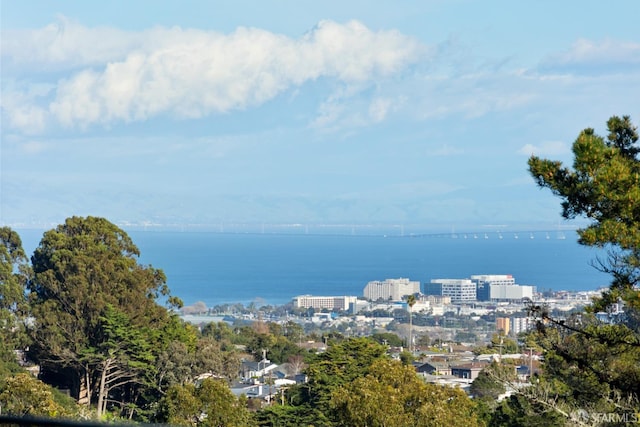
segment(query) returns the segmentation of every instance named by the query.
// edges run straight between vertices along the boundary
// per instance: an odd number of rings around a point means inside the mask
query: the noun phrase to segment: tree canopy
[[[105,219],[93,217],[72,217],[56,228],[45,233],[32,258],[34,277],[29,283],[31,309],[34,320],[31,332],[34,342],[32,354],[41,365],[45,374],[71,379],[69,386],[81,403],[88,404],[94,401],[94,390],[103,398],[114,388],[141,381],[137,373],[147,372],[155,357],[149,349],[149,340],[171,322],[168,311],[157,303],[157,298],[170,295],[162,270],[138,264],[139,250],[125,232]]]
[[[26,289],[27,281],[30,275],[30,267],[19,236],[15,231],[8,227],[0,227],[0,341],[3,345],[0,349],[0,360],[11,361],[13,355],[7,354],[8,349],[24,347],[26,343],[26,337],[24,333],[25,326],[24,321],[26,317]]]
[[[73,400],[35,378],[29,373],[21,372],[3,379],[0,383],[0,407],[4,414],[19,416],[26,416],[65,417],[69,418],[73,416],[77,415],[78,411]]]
[[[179,426],[215,427],[219,426],[234,427],[249,427],[255,425],[253,418],[247,409],[243,398],[236,398],[229,389],[227,384],[220,380],[212,378],[208,378],[197,384],[177,385],[170,387],[166,395],[160,402],[159,421]]]
[[[640,166],[637,129],[632,123],[629,116],[613,116],[607,122],[607,137],[598,136],[592,128],[584,129],[573,144],[573,167],[567,167],[560,162],[532,156],[529,160],[529,169],[538,186],[549,189],[562,200],[562,215],[568,219],[581,217],[590,221],[587,226],[578,230],[579,242],[584,245],[608,248],[609,258],[593,264],[612,275],[611,286],[583,313],[576,313],[565,319],[554,319],[544,306],[532,304],[530,312],[539,318],[536,341],[545,352],[544,372],[538,387],[532,387],[528,403],[517,399],[512,402],[529,411],[536,406],[547,408],[552,399],[558,413],[567,414],[573,409],[603,412],[637,412],[640,408],[637,386],[640,382],[640,291],[638,287],[640,268]],[[509,411],[501,407],[502,416]]]
[[[312,358],[307,369],[308,383],[294,389],[290,399],[296,410],[282,411],[283,415],[287,414],[299,420],[307,420],[310,413],[321,414],[313,425],[358,426],[405,426],[482,425],[474,403],[462,390],[425,383],[417,374],[414,367],[392,359],[386,353],[386,347],[368,338],[351,338],[329,346],[328,350]],[[266,423],[262,425],[279,425]]]
[[[640,163],[636,156],[640,150],[635,145],[638,139],[637,128],[632,124],[629,116],[619,117],[615,116],[608,119],[607,126],[609,132],[606,138],[596,134],[593,128],[583,130],[573,144],[574,159],[572,168],[565,166],[561,162],[532,156],[529,160],[529,170],[539,187],[547,188],[562,199],[562,216],[568,219],[584,217],[592,221],[587,227],[579,230],[580,242],[586,245],[613,245],[625,250],[638,251],[640,247]]]
[[[378,359],[370,366],[369,373],[339,387],[332,392],[330,404],[336,414],[338,425],[353,426],[390,427],[468,426],[472,427],[481,425],[477,416],[475,404],[461,389],[451,387],[426,383],[417,376],[414,368],[389,359]]]

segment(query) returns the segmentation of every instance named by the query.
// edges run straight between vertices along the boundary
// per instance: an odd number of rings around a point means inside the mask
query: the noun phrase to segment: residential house
[[[474,380],[478,375],[483,368],[489,364],[482,362],[470,362],[452,366],[451,367],[451,375],[455,376],[459,378]]]
[[[416,367],[416,371],[419,373],[434,375],[452,375],[451,367],[450,367],[448,362],[444,361],[435,361],[432,360],[422,363]]]

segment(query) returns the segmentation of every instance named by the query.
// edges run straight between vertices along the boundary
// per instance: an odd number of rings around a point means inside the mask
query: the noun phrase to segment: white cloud
[[[324,102],[320,105],[316,117],[311,124],[312,128],[319,129],[326,132],[335,132],[368,126],[382,122],[402,108],[406,100],[404,96],[388,97],[384,95],[376,96],[369,100],[365,99],[353,100],[352,97],[361,89],[358,87],[346,91],[342,90],[336,91]]]
[[[637,68],[640,64],[640,43],[634,42],[627,42],[610,39],[606,39],[599,42],[585,39],[579,39],[567,50],[563,52],[551,55],[544,60],[542,64],[542,69],[579,70],[595,70],[605,68],[610,69],[614,72],[618,72],[626,67],[632,67],[637,73]]]
[[[25,90],[12,87],[2,88],[2,96],[0,96],[0,106],[12,127],[21,129],[25,134],[35,134],[41,132],[45,127],[47,119],[47,114],[46,110],[33,101],[47,94],[33,87]]]
[[[141,48],[149,39],[143,36],[143,33],[133,33],[109,27],[87,28],[60,15],[56,22],[39,29],[31,30],[12,30],[4,31],[0,45],[3,59],[6,65],[13,66],[37,65],[47,70],[69,69],[80,66],[95,65],[101,65],[106,62],[118,60],[124,57],[129,50]]]
[[[16,66],[35,67],[39,65],[62,69],[69,67],[75,70],[56,84],[55,96],[50,102],[43,99],[3,106],[12,126],[23,129],[29,124],[24,114],[46,113],[65,127],[85,127],[97,124],[138,121],[165,114],[185,118],[198,118],[259,105],[288,90],[320,78],[332,78],[343,84],[363,88],[401,71],[420,57],[423,47],[419,42],[395,31],[373,31],[356,21],[341,24],[325,20],[299,39],[294,39],[256,28],[240,28],[227,35],[208,31],[156,28],[138,34],[110,28],[87,28],[63,19],[59,23],[33,32],[14,32],[15,39],[2,43],[2,56]],[[381,102],[370,111],[373,120],[383,120],[388,108]],[[46,118],[42,117],[37,120],[44,123]]]
[[[564,142],[558,141],[547,141],[540,144],[541,145],[525,144],[517,153],[529,156],[533,155],[540,156],[555,156],[564,155],[570,153],[570,148]]]

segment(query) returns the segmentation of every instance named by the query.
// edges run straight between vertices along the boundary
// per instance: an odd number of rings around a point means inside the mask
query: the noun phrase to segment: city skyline
[[[422,224],[454,232],[457,226],[480,231],[489,223],[492,231],[517,230],[520,223],[530,225],[532,230],[564,228],[559,199],[536,186],[526,169],[531,153],[572,164],[571,145],[582,129],[591,127],[604,136],[606,120],[613,115],[629,115],[636,126],[640,120],[640,35],[636,24],[640,3],[620,0],[615,7],[594,1],[504,3],[464,1],[352,2],[184,2],[118,1],[103,3],[70,1],[1,1],[1,39],[0,225],[47,226],[71,216],[103,216],[115,223],[136,226],[256,224],[336,224]]]

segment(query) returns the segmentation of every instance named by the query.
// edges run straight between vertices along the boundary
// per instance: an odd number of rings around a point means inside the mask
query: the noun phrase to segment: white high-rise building
[[[383,281],[370,281],[365,287],[363,292],[365,299],[373,301],[383,300],[386,301],[401,301],[404,296],[415,294],[420,292],[420,281],[411,281],[407,278],[399,278],[397,279],[387,279]]]
[[[430,295],[438,295],[450,297],[452,302],[459,302],[476,301],[476,283],[469,279],[432,279],[429,283],[425,283],[425,294]]]

